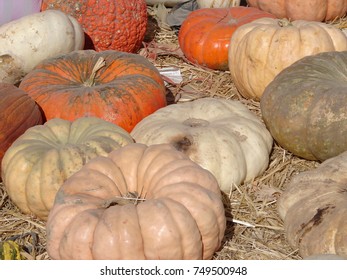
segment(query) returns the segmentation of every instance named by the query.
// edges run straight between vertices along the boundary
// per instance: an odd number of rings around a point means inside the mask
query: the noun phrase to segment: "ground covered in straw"
[[[227,260],[276,260],[301,259],[297,251],[289,246],[286,240],[282,222],[277,213],[276,202],[286,184],[294,175],[306,170],[316,168],[319,163],[298,158],[275,144],[270,157],[270,163],[268,168],[263,174],[252,181],[233,188],[224,198],[227,218],[228,222],[225,237],[220,251],[214,255],[214,259]],[[177,33],[161,22],[158,27],[152,24],[150,37],[155,33],[154,40],[146,44],[140,53],[154,63],[159,69],[171,67],[179,71],[182,77],[182,82],[176,83],[167,78],[168,96],[168,102],[189,102],[197,98],[211,97],[239,100],[244,104],[261,119],[260,107],[258,102],[247,100],[240,96],[232,82],[228,71],[215,71],[199,67],[186,61],[179,49],[177,39]],[[45,246],[45,224],[34,217],[22,214],[9,198],[2,183],[0,183],[0,241],[9,240],[15,240],[21,247],[21,254],[24,259],[49,259]],[[159,20],[163,15],[162,11],[158,15],[158,9],[149,8],[149,14]],[[336,23],[347,27],[346,21]],[[152,38],[146,38],[149,42]]]

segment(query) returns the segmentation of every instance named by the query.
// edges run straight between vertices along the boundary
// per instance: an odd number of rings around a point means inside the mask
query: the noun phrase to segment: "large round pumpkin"
[[[303,58],[282,71],[266,88],[260,102],[261,110],[264,121],[275,140],[286,149],[298,156],[311,160],[324,160],[337,155],[347,150],[347,115],[346,111],[347,101],[347,51],[342,52],[329,52]]]
[[[172,146],[167,144],[148,146],[138,143],[130,144],[111,153],[106,157],[97,157],[90,161],[64,183],[57,194],[55,202],[47,220],[47,251],[51,259],[210,259],[221,244],[226,226],[225,214],[220,191],[216,180],[211,173],[202,168]]]
[[[28,96],[24,91],[11,84],[0,83],[0,101],[1,99],[0,108],[0,164],[4,155],[4,154],[14,141],[20,136],[29,128],[36,125],[42,124],[43,120],[41,112],[38,106],[33,99]],[[0,171],[1,173],[1,166]]]
[[[92,48],[98,51],[109,50],[116,50],[128,52],[137,52],[142,45],[147,26],[147,8],[145,0],[57,0],[43,0],[42,5],[42,10],[51,9],[60,10],[74,17],[82,26],[86,34],[86,48]]]
[[[262,18],[239,27],[233,35],[231,39],[229,50],[229,67],[232,79],[240,93],[246,98],[251,98],[257,100],[261,98],[265,88],[274,78],[279,72],[301,58],[323,52],[336,51],[343,51],[347,50],[347,36],[339,29],[333,25],[320,22],[298,20],[291,22],[282,19]]]
[[[237,101],[213,98],[204,98],[189,102],[170,105],[157,111],[144,119],[132,130],[131,134],[135,141],[147,144],[169,143],[189,156],[192,160],[208,170],[216,177],[222,190],[228,193],[232,189],[234,184],[238,185],[243,182],[249,181],[262,173],[268,166],[270,152],[272,148],[272,137],[261,121],[241,103]]]
[[[213,8],[199,9],[194,11],[189,14],[182,24],[178,36],[179,43],[180,47],[187,59],[195,63],[212,69],[227,70],[228,68],[228,49],[231,36],[237,28],[256,19],[264,17],[274,17],[273,15],[259,10],[259,9],[247,7],[234,7],[230,8]]]
[[[273,14],[279,18],[287,18],[293,20],[325,21],[333,20],[341,17],[345,15],[347,11],[347,0],[289,0],[247,0],[247,2],[251,7],[255,7]]]
[[[294,249],[299,249],[300,256],[307,257],[313,255],[319,255],[336,254],[343,258],[347,258],[347,194],[347,152],[344,153],[323,162],[318,168],[298,174],[285,186],[285,189],[278,201],[278,209],[280,216],[284,221],[285,232],[288,240]]]
[[[1,171],[4,185],[12,201],[25,213],[31,213],[42,219],[46,219],[49,211],[52,206],[57,191],[63,182],[82,167],[89,160],[99,155],[105,155],[113,150],[133,142],[129,134],[121,128],[113,124],[98,118],[90,117],[85,117],[72,122],[60,119],[55,119],[48,121],[42,125],[37,125],[30,128],[16,140],[6,152],[3,158]]]
[[[164,84],[159,72],[147,59],[137,54],[114,51],[97,52],[92,50],[82,50],[59,56],[44,61],[27,74],[20,84],[19,87],[27,92],[41,107],[47,120],[54,118],[60,118],[72,121],[79,117],[90,116],[95,116],[114,123],[129,131],[143,118],[166,105],[166,92]]]

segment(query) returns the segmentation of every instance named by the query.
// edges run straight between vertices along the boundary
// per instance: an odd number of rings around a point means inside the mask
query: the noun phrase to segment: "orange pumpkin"
[[[42,10],[51,9],[55,9],[60,10],[72,16],[77,19],[84,29],[86,36],[86,48],[92,48],[98,51],[106,50],[110,49],[128,52],[137,52],[141,46],[145,35],[147,24],[147,8],[145,0],[57,0],[43,0],[42,5]]]
[[[146,116],[166,105],[166,92],[164,83],[158,70],[145,58],[140,55],[110,50],[101,52],[97,52],[93,50],[80,50],[49,59],[43,61],[24,77],[19,87],[25,91],[40,105],[47,120],[55,118],[60,118],[71,121],[80,117],[91,116],[98,117],[115,124],[130,132],[135,125]]]
[[[347,0],[292,0],[288,1],[284,0],[246,0],[249,6],[258,8],[264,11],[270,12],[279,18],[287,18],[291,20],[297,20],[322,21],[327,21],[342,17],[346,14],[347,10]]]
[[[11,84],[4,83],[0,83],[0,98],[1,102],[0,107],[0,162],[1,162],[5,153],[15,140],[25,132],[30,127],[43,123],[42,114],[37,104],[22,90]],[[1,166],[0,171],[1,173]]]
[[[182,24],[178,36],[179,43],[180,47],[187,59],[197,64],[213,69],[224,70],[228,70],[228,49],[231,36],[238,27],[259,18],[266,17],[276,18],[271,14],[255,8],[245,7],[233,7],[231,8],[211,8],[199,9],[191,12]]]

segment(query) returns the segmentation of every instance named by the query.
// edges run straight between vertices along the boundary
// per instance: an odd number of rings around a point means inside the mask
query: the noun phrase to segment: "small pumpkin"
[[[49,11],[31,14],[7,23],[0,26],[0,82],[16,84],[30,71],[39,63],[43,60],[58,55],[81,49],[84,47],[84,34],[81,26],[74,18],[60,11],[54,11]]]
[[[163,143],[169,143],[189,156],[192,160],[211,172],[216,178],[222,190],[229,193],[234,184],[238,185],[244,182],[249,181],[259,175],[268,167],[269,155],[272,149],[272,137],[261,121],[241,103],[237,101],[213,98],[205,98],[192,101],[192,102],[173,104],[159,110],[139,122],[131,132],[132,137],[138,142],[149,145]]]
[[[260,102],[261,111],[265,124],[276,141],[283,147],[298,156],[306,159],[323,161],[347,150],[347,116],[346,112],[347,98],[347,51],[341,52],[327,52],[305,57],[283,70],[266,88]]]
[[[292,64],[303,57],[329,51],[343,51],[347,50],[347,36],[339,29],[333,25],[320,22],[306,21],[302,20],[290,21],[284,19],[262,18],[242,26],[237,29],[233,35],[229,47],[229,68],[233,82],[242,96],[259,101],[266,87],[280,71]]]
[[[23,213],[31,213],[44,220],[47,218],[49,211],[53,204],[56,193],[63,182],[82,167],[89,160],[99,155],[105,155],[113,150],[133,142],[133,140],[128,133],[121,128],[113,124],[98,118],[91,117],[79,118],[73,122],[60,119],[53,119],[48,121],[42,125],[37,125],[30,128],[16,140],[6,152],[3,158],[1,171],[4,185],[9,196],[13,202]]]
[[[240,0],[197,0],[197,5],[198,3],[199,8],[227,8],[236,6],[240,6]]]
[[[279,18],[287,18],[293,20],[323,21],[328,21],[343,17],[347,12],[347,4],[346,0],[304,0],[306,1],[298,0],[285,1],[283,0],[246,0],[250,7],[255,7],[273,14]]]
[[[273,15],[259,10],[259,9],[247,7],[232,7],[230,8],[209,8],[196,10],[190,13],[183,22],[178,35],[179,45],[186,58],[192,62],[208,68],[222,70],[228,70],[228,48],[230,43],[230,39],[237,28],[256,19],[264,17],[274,17]]]
[[[300,255],[305,258],[312,256],[323,255],[337,255],[342,258],[347,258],[347,237],[346,239],[347,225],[347,151],[337,156],[329,159],[325,161],[315,169],[300,173],[294,176],[290,182],[285,185],[285,189],[278,201],[278,211],[280,216],[284,221],[284,226],[287,239],[292,247],[299,250]]]
[[[112,152],[106,157],[96,157],[85,165],[65,182],[58,192],[47,222],[47,252],[52,259],[150,259],[154,260],[167,259],[210,259],[221,244],[226,226],[225,212],[217,182],[211,173],[202,168],[172,146],[167,144],[147,146],[143,144],[133,143]]]
[[[115,50],[134,53],[138,51],[142,45],[147,26],[147,6],[145,0],[57,0],[42,0],[42,10],[53,9],[62,11],[74,17],[82,26],[86,35],[86,48],[98,51],[111,50]]]
[[[22,90],[12,84],[0,83],[0,101],[1,99],[0,108],[0,164],[5,153],[12,143],[29,128],[36,125],[42,124],[43,120],[41,112],[38,106],[33,99],[32,99]],[[1,166],[0,171],[1,173]]]
[[[19,86],[23,90],[37,102],[42,109],[46,119],[60,118],[72,121],[80,117],[89,116],[95,116],[116,124],[129,131],[143,118],[166,105],[166,91],[164,83],[158,70],[154,65],[141,55],[111,50],[100,52],[92,50],[80,50],[46,60],[39,64],[24,77]]]

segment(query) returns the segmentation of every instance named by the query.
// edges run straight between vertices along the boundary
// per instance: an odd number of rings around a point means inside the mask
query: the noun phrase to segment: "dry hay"
[[[269,167],[263,174],[252,181],[238,186],[233,186],[232,191],[224,196],[227,221],[227,227],[221,250],[214,255],[214,259],[223,260],[271,260],[302,259],[297,251],[289,246],[284,233],[283,224],[277,213],[276,204],[277,199],[292,176],[306,170],[316,168],[319,163],[298,158],[275,144],[271,154]],[[210,96],[241,101],[245,105],[261,119],[259,102],[244,99],[240,96],[232,82],[228,71],[216,71],[199,67],[185,60],[179,49],[176,32],[162,23],[154,40],[145,45],[140,53],[153,62],[158,68],[169,67],[178,68],[182,74],[183,82],[176,84],[167,80],[169,102],[188,102],[195,99]],[[45,247],[45,223],[29,215],[22,214],[9,198],[2,183],[0,183],[0,241],[9,240],[14,240],[21,245],[23,259],[49,259]],[[347,26],[347,18],[334,22],[341,28]],[[149,8],[149,14],[156,16],[157,10]]]

